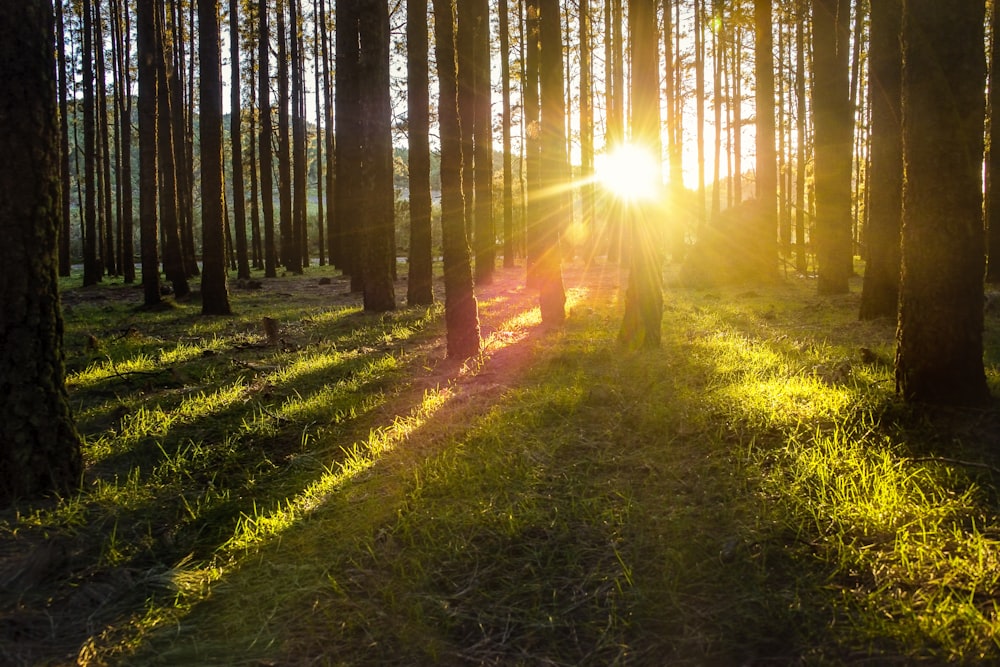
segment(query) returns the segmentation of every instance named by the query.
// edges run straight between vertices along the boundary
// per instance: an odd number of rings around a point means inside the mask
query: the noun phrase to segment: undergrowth
[[[87,440],[88,479],[81,494],[0,514],[0,579],[17,597],[2,596],[3,633],[28,639],[0,657],[25,664],[74,660],[84,664],[533,664],[566,665],[940,663],[1000,661],[1000,521],[997,517],[998,412],[903,407],[893,393],[891,322],[857,323],[857,294],[820,299],[809,280],[790,279],[767,289],[667,290],[662,349],[630,354],[617,347],[618,291],[583,273],[572,273],[569,323],[559,331],[541,331],[523,290],[502,290],[483,300],[485,353],[461,367],[442,362],[440,308],[402,310],[383,317],[365,315],[349,303],[331,307],[328,294],[239,294],[235,318],[199,318],[187,304],[165,313],[140,313],[123,304],[74,305],[68,314],[70,393]],[[1000,389],[1000,330],[988,312],[987,372],[995,396]],[[282,340],[269,345],[258,324],[266,315],[282,322]],[[47,617],[53,630],[31,626],[32,614]],[[87,611],[87,624],[68,616]]]

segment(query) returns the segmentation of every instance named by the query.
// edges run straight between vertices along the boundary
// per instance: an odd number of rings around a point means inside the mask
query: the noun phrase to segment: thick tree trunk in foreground
[[[59,133],[56,94],[52,6],[48,0],[22,0],[0,3],[0,25],[5,26],[4,40],[0,40],[0,78],[6,90],[0,98],[0,116],[4,121],[0,137],[0,233],[4,242],[0,243],[0,344],[0,508],[19,498],[50,492],[68,493],[79,484],[82,467],[80,439],[74,425],[64,384],[62,335],[63,323],[59,306],[56,246],[61,217]]]
[[[464,209],[461,186],[461,168],[462,158],[457,96],[455,41],[455,0],[433,0],[435,23],[435,47],[439,84],[439,111],[441,146],[441,198],[445,293],[445,315],[447,331],[447,349],[449,358],[463,359],[478,354],[480,347],[480,336],[477,301],[474,293],[470,251],[464,229]]]
[[[904,161],[906,177],[903,187],[902,273],[895,371],[897,390],[907,402],[977,406],[990,399],[983,366],[983,314],[985,257],[981,184],[985,104],[984,5],[965,4],[960,8],[934,0],[904,0],[902,93]]]

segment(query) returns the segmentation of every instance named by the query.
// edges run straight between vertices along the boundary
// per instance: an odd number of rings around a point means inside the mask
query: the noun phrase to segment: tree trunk
[[[132,188],[132,97],[131,88],[130,45],[131,25],[128,3],[115,0],[115,39],[118,45],[116,63],[121,145],[121,156],[119,180],[121,195],[121,260],[124,282],[128,284],[135,282],[134,243],[134,200]]]
[[[627,203],[627,218],[630,223],[632,244],[628,253],[630,268],[623,321],[619,334],[619,341],[628,348],[655,348],[660,346],[663,305],[660,249],[661,241],[657,229],[659,221],[653,202],[641,200]],[[658,34],[656,16],[656,0],[629,0],[629,17],[632,71],[631,86],[631,130],[633,144],[647,147],[658,157],[660,151],[659,80]],[[654,178],[659,184],[660,178],[658,173]]]
[[[1000,283],[1000,59],[1000,3],[994,1],[990,6],[990,62],[988,87],[989,121],[989,134],[987,158],[987,217],[986,221],[988,262],[985,281],[992,284]]]
[[[335,259],[338,242],[337,233],[336,204],[335,190],[336,186],[335,174],[336,160],[335,131],[333,117],[333,101],[329,75],[330,67],[330,59],[326,13],[326,0],[320,0],[320,23],[323,27],[321,34],[322,65],[324,104],[324,119],[326,155],[326,180],[327,202],[325,223],[326,227],[326,237],[329,261],[332,266],[338,263]]]
[[[71,205],[69,131],[68,126],[68,81],[69,75],[66,65],[66,35],[62,0],[56,0],[56,35],[58,80],[60,149],[61,205],[62,217],[59,229],[59,276],[69,276],[71,271],[70,233]]]
[[[302,60],[299,0],[287,0],[289,4],[289,32],[291,80],[292,128],[292,165],[293,169],[292,184],[293,203],[292,208],[293,239],[294,245],[290,259],[294,273],[301,273],[304,266],[308,265],[307,238],[307,217],[306,140],[306,124],[304,98],[304,74]]]
[[[796,268],[800,275],[805,275],[808,270],[806,235],[806,199],[805,195],[807,164],[807,147],[806,134],[807,112],[805,61],[805,20],[807,12],[806,0],[798,0],[798,19],[796,25],[796,89],[797,147],[795,236],[796,252]]]
[[[408,0],[407,5],[407,71],[409,199],[410,241],[407,299],[410,306],[433,304],[432,243],[430,175],[429,116],[428,24],[426,0]]]
[[[268,18],[268,0],[259,0],[259,22],[258,67],[259,81],[258,85],[260,124],[259,142],[260,150],[260,182],[264,223],[264,255],[265,277],[276,277],[277,257],[274,229],[274,196],[272,162],[272,137],[273,133],[270,97],[270,38]]]
[[[26,0],[0,3],[0,25],[6,26],[4,38],[0,43],[0,79],[4,84],[4,95],[0,96],[0,117],[5,118],[0,137],[0,233],[4,241],[0,246],[0,327],[0,415],[0,507],[6,507],[18,499],[52,492],[67,494],[79,486],[82,466],[79,436],[75,428],[64,383],[63,322],[59,305],[56,249],[61,217],[59,135],[52,5],[48,0]]]
[[[814,239],[818,268],[818,290],[820,294],[841,294],[849,292],[850,260],[853,254],[851,234],[851,184],[853,115],[849,95],[849,54],[850,0],[812,0],[813,16],[813,110],[815,145],[815,158],[816,217]]]
[[[175,71],[171,64],[170,47],[165,30],[165,8],[162,0],[158,0],[157,32],[158,42],[158,138],[160,223],[165,242],[164,247],[164,266],[166,277],[171,282],[176,298],[183,298],[190,293],[182,250],[179,214],[177,179],[178,167],[174,145],[184,139],[176,133],[175,123],[171,122],[173,111],[172,87],[179,85],[174,75]]]
[[[278,120],[278,173],[280,260],[281,264],[286,270],[295,273],[301,272],[301,262],[298,256],[294,225],[292,197],[292,171],[290,137],[290,124],[289,105],[291,101],[289,93],[289,84],[288,31],[286,27],[285,4],[295,0],[278,0],[276,8],[276,24],[278,81],[277,86]]]
[[[490,43],[490,23],[489,0],[474,0],[474,27],[473,44],[474,66],[474,171],[475,279],[477,284],[489,284],[492,280],[496,259],[496,236],[493,217],[493,170],[492,95]]]
[[[362,189],[363,215],[363,304],[366,311],[383,312],[395,309],[394,281],[395,249],[393,172],[389,59],[390,33],[388,6],[386,0],[367,0],[359,11],[360,75],[365,84],[361,89],[360,110],[363,123]]]
[[[240,4],[239,0],[230,0],[230,29],[231,101],[230,140],[232,155],[232,183],[233,195],[236,256],[237,260],[237,275],[239,279],[250,279],[250,274],[246,226],[246,214],[242,152],[241,110],[242,103],[240,89],[239,12]]]
[[[464,359],[476,355],[480,348],[480,336],[477,301],[474,292],[470,253],[464,227],[464,205],[462,200],[461,179],[462,146],[459,126],[455,36],[455,0],[433,0],[435,23],[435,52],[438,71],[439,91],[439,115],[441,146],[441,181],[442,241],[444,258],[445,314],[447,333],[447,350],[449,358]]]
[[[595,238],[595,186],[593,178],[594,172],[594,131],[593,80],[591,14],[588,0],[580,0],[579,12],[580,70],[580,151],[581,169],[580,178],[583,184],[581,194],[583,231],[586,235],[587,261],[592,259]]]
[[[867,249],[866,264],[859,317],[863,320],[885,317],[896,317],[898,313],[900,269],[900,232],[902,205],[903,159],[901,116],[901,88],[902,56],[900,43],[902,14],[902,0],[882,0],[872,3],[869,54],[869,82],[871,105],[871,165],[869,175],[868,225],[865,236]]]
[[[511,269],[514,265],[514,217],[513,194],[513,164],[511,138],[511,103],[509,10],[507,0],[498,0],[500,43],[502,112],[503,178],[503,219],[504,239],[503,244],[504,266]]]
[[[156,6],[152,3],[140,2],[137,6],[136,15],[138,95],[137,99],[139,158],[139,202],[140,248],[144,305],[148,308],[154,307],[161,302],[159,275],[158,229],[157,220],[158,176],[157,135],[158,73],[159,45],[156,33]]]
[[[533,288],[538,286],[537,267],[541,253],[540,236],[542,211],[541,148],[539,89],[539,0],[526,0],[525,41],[523,89],[522,93],[525,130],[524,149],[525,153],[524,166],[526,174],[526,286]]]
[[[218,9],[218,0],[198,0],[200,81],[199,88],[200,103],[199,108],[200,132],[203,267],[201,279],[202,313],[206,315],[227,315],[231,313],[228,296],[225,242],[226,220],[224,213],[223,164],[222,137],[223,131],[222,94],[222,74]],[[238,115],[238,105],[233,111]]]
[[[336,248],[338,252],[336,256],[337,264],[351,279],[351,291],[362,291],[362,279],[359,255],[360,222],[361,208],[359,175],[361,167],[361,120],[357,108],[357,102],[360,92],[361,83],[358,79],[358,18],[355,0],[337,0],[336,4],[335,105],[335,119],[337,136],[335,201],[338,223]]]
[[[981,185],[985,104],[984,5],[968,3],[959,7],[933,0],[903,0],[903,34],[902,107],[905,180],[903,186],[902,275],[895,369],[897,391],[910,403],[982,405],[990,398],[983,365],[983,315],[985,257]]]
[[[567,197],[564,186],[568,181],[568,161],[566,151],[565,122],[566,113],[563,84],[561,13],[558,0],[540,0],[540,35],[539,82],[541,117],[540,127],[542,151],[541,159],[542,187],[544,193],[543,210],[537,234],[539,249],[536,265],[537,286],[540,293],[539,302],[542,321],[549,326],[559,326],[565,322],[565,294],[561,271],[560,236],[566,223]]]
[[[84,254],[84,270],[83,285],[88,286],[100,282],[102,272],[98,255],[99,235],[97,225],[97,196],[95,168],[96,154],[96,131],[94,77],[93,67],[94,57],[93,32],[93,10],[91,0],[83,0],[82,9],[83,19],[82,74],[83,81],[84,187],[84,208],[83,212],[84,226],[83,244]]]
[[[771,0],[755,0],[754,5],[755,29],[756,120],[756,158],[758,211],[754,217],[756,246],[756,273],[759,280],[765,281],[774,280],[777,263],[777,174],[775,110],[772,5]]]

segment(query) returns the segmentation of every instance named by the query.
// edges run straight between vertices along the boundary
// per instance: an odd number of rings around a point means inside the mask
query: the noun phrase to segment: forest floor
[[[197,296],[152,313],[138,308],[142,290],[119,284],[64,286],[68,387],[85,445],[86,474],[81,494],[27,504],[0,513],[0,665],[313,665],[559,665],[971,663],[1000,660],[1000,409],[933,410],[904,407],[892,393],[893,322],[857,322],[858,280],[844,297],[817,297],[813,279],[787,276],[774,285],[693,290],[667,280],[662,349],[630,353],[616,344],[624,276],[616,267],[566,264],[567,325],[547,330],[539,322],[536,293],[523,287],[523,268],[498,270],[494,283],[478,288],[483,351],[464,363],[446,359],[441,306],[405,308],[405,277],[396,284],[401,308],[386,315],[365,314],[344,279],[328,267],[232,288],[233,318],[201,317]],[[987,374],[994,396],[1000,395],[1000,316],[987,310]]]

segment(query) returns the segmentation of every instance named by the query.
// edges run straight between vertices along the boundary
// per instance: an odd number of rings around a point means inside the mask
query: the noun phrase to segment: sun
[[[643,147],[633,144],[623,144],[610,152],[595,157],[595,173],[597,181],[611,193],[625,200],[635,200],[650,199],[654,197],[660,184],[660,166],[650,151]]]

